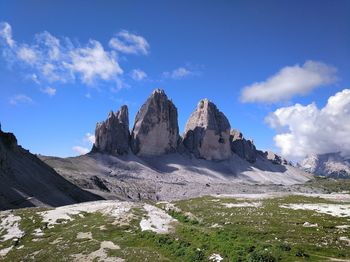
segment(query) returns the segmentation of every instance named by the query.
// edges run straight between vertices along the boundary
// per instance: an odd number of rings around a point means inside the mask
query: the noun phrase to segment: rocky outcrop
[[[118,112],[110,112],[107,120],[99,123],[97,123],[95,131],[95,141],[93,149],[94,152],[100,152],[112,154],[117,155],[127,154],[129,150],[129,145],[130,135],[129,130],[128,109],[126,105],[123,105]]]
[[[230,140],[230,125],[228,120],[223,113],[218,110],[215,104],[206,99],[202,99],[198,104],[197,108],[191,115],[186,124],[183,141],[183,145],[198,158],[203,158],[209,160],[221,160],[228,159],[231,155]]]
[[[177,109],[173,103],[168,98],[164,91],[159,89],[156,89],[143,105],[137,114],[131,136],[131,148],[134,153],[138,155],[144,156],[159,155],[170,152],[175,152],[178,146],[179,138],[178,118]]]
[[[282,158],[278,155],[271,151],[266,151],[264,154],[266,159],[270,161],[274,164],[279,164],[279,165],[283,163],[283,164],[285,163]]]
[[[234,130],[233,128],[230,133],[230,140],[231,150],[239,156],[244,159],[251,163],[255,163],[257,156],[257,151],[255,146],[251,140],[246,140],[243,136],[243,134],[238,130]]]

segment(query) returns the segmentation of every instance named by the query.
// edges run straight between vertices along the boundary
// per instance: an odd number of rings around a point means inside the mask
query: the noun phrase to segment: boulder
[[[127,154],[129,150],[129,145],[130,135],[129,130],[128,109],[126,105],[123,105],[118,112],[110,112],[106,121],[101,122],[96,124],[95,137],[95,141],[93,149],[94,152],[100,152],[112,154],[117,155]]]
[[[243,136],[243,134],[238,130],[234,130],[233,128],[230,133],[230,140],[231,150],[239,156],[244,159],[251,163],[255,163],[257,156],[257,151],[255,146],[251,140],[246,140]]]
[[[145,156],[161,155],[162,154],[172,152],[176,152],[179,141],[179,137],[178,118],[177,109],[173,103],[168,98],[164,91],[160,89],[156,89],[142,106],[136,116],[134,125],[131,136],[131,148],[134,153],[138,155]]]
[[[206,99],[202,99],[198,104],[197,108],[191,115],[186,124],[183,141],[183,146],[197,157],[209,160],[221,160],[228,159],[231,155],[230,140],[230,123],[223,113],[219,111],[215,104]]]
[[[282,158],[278,155],[271,151],[266,151],[265,154],[264,153],[266,159],[270,161],[274,164],[278,164],[281,165],[283,161],[282,162]]]

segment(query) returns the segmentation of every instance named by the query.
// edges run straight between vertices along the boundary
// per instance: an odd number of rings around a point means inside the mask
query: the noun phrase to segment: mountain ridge
[[[317,154],[309,155],[300,163],[300,167],[304,170],[308,172],[318,174],[316,175],[323,176],[333,178],[350,178],[350,160],[342,156],[340,152],[333,152],[335,153]]]

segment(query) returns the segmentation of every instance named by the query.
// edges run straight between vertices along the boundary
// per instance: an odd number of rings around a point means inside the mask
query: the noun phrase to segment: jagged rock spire
[[[142,106],[136,116],[134,125],[131,136],[131,148],[134,153],[138,155],[159,155],[170,152],[175,152],[177,148],[179,139],[178,116],[176,107],[168,98],[164,91],[160,89],[156,89]]]
[[[103,152],[118,155],[127,154],[129,150],[129,143],[130,137],[129,128],[128,109],[126,105],[124,105],[115,113],[111,111],[108,116],[107,120],[99,123],[97,123],[95,133],[95,143],[92,151]]]

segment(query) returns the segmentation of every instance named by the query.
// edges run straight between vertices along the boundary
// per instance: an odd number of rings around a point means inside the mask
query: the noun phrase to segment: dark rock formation
[[[58,206],[87,201],[98,200],[102,198],[83,190],[64,179],[52,168],[46,164],[37,157],[17,144],[17,140],[14,134],[4,132],[0,130],[0,177],[1,181],[0,186],[0,210],[37,206]]]
[[[255,146],[251,140],[248,140],[244,139],[243,135],[240,131],[236,130],[231,130],[230,134],[231,150],[239,156],[244,159],[252,163],[256,162],[257,155],[257,151]]]
[[[229,142],[230,134],[230,125],[228,120],[223,113],[218,110],[215,104],[206,99],[202,99],[198,104],[197,108],[191,115],[186,125],[184,134],[183,143],[186,148],[197,157],[209,160],[221,160],[228,159],[231,155],[230,140]]]
[[[131,137],[131,148],[134,153],[142,156],[159,155],[170,152],[175,152],[179,142],[179,134],[177,109],[173,103],[168,98],[164,91],[159,89],[156,89],[137,113]]]
[[[129,145],[130,135],[129,130],[128,109],[126,105],[125,105],[120,108],[120,110],[114,113],[110,112],[107,120],[99,123],[97,123],[95,133],[95,143],[93,149],[94,152],[102,152],[117,155],[127,154],[129,150]]]

